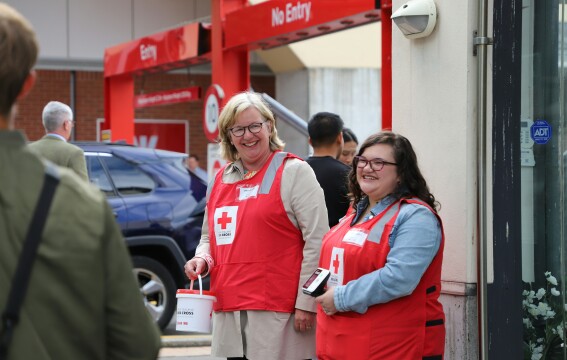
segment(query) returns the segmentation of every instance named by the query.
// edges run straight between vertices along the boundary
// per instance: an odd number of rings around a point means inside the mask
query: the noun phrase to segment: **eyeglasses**
[[[359,168],[363,168],[367,166],[368,165],[370,165],[370,168],[374,171],[379,171],[383,169],[384,165],[388,164],[389,165],[397,165],[397,163],[389,162],[378,158],[369,160],[361,156],[355,156],[353,160],[355,166]]]
[[[260,132],[262,128],[262,125],[266,122],[261,122],[259,123],[253,123],[248,126],[240,127],[241,126],[230,128],[229,130],[233,135],[237,137],[243,137],[247,128],[250,133],[255,134]]]

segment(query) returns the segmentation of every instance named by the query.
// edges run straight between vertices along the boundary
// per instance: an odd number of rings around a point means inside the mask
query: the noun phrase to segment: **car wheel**
[[[171,275],[163,265],[154,259],[142,256],[134,256],[132,259],[134,268],[133,270],[139,284],[141,294],[146,308],[161,329],[164,329],[169,323],[175,310],[176,302],[176,285]]]

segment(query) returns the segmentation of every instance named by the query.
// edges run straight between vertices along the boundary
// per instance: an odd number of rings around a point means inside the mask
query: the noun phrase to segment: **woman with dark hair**
[[[356,136],[351,129],[347,128],[343,128],[342,132],[343,136],[344,142],[343,148],[339,156],[338,160],[349,166],[352,166],[352,161],[355,155],[356,155],[356,151],[358,146],[358,140]]]
[[[443,359],[445,335],[443,307],[439,301],[442,259],[444,240],[441,220],[437,213],[438,205],[418,167],[416,155],[409,141],[403,136],[390,132],[381,132],[366,139],[354,160],[348,180],[354,208],[324,237],[319,266],[330,270],[331,275],[327,284],[327,291],[315,300],[320,304],[317,316],[317,359]]]

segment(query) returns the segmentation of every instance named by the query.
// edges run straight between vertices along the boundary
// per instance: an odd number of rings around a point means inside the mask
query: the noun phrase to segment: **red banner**
[[[163,105],[200,100],[201,88],[197,86],[186,88],[139,95],[135,96],[134,103],[135,108],[140,108]]]
[[[189,143],[188,139],[189,135],[189,124],[188,120],[159,120],[137,119],[135,123],[134,145],[142,147],[167,150],[185,153],[188,153]],[[107,141],[110,139],[109,134],[105,134],[101,129],[103,121],[98,120],[97,123],[97,141]]]
[[[273,47],[336,31],[377,21],[380,19],[379,1],[375,0],[297,0],[293,1],[285,0],[272,0],[229,13],[226,17],[225,32],[225,48],[245,46],[249,49]]]

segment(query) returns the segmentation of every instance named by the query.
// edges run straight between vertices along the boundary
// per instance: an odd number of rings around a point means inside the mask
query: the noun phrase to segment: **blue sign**
[[[552,129],[550,125],[544,120],[536,120],[532,125],[530,129],[530,134],[533,141],[537,144],[546,144],[550,139],[552,135]]]

